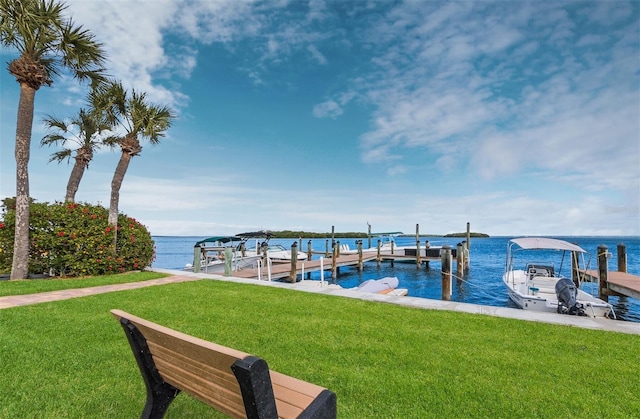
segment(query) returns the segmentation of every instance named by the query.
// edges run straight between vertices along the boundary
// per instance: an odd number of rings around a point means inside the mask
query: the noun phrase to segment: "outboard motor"
[[[558,301],[557,313],[582,316],[586,316],[584,308],[582,304],[577,302],[578,289],[571,279],[567,278],[562,278],[555,284],[555,290]]]

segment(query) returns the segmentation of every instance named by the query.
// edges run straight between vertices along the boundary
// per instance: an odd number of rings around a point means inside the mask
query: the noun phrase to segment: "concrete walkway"
[[[422,309],[458,311],[473,314],[480,314],[529,321],[533,321],[591,329],[603,330],[640,335],[640,323],[581,317],[529,311],[512,308],[488,306],[404,296],[392,296],[359,292],[328,285],[321,286],[320,281],[301,281],[294,284],[279,282],[260,281],[253,279],[236,278],[210,274],[195,273],[163,269],[152,269],[153,271],[169,274],[167,278],[138,282],[59,291],[28,295],[0,297],[0,309],[80,297],[115,291],[134,289],[150,286],[206,279],[220,280],[232,282],[290,289],[306,292],[318,293],[356,299],[381,302]]]
[[[168,277],[151,280],[120,284],[116,284],[84,288],[63,290],[32,294],[0,297],[0,309],[56,301],[93,295],[117,291],[135,289],[152,286],[165,284],[199,280],[200,278],[189,276],[174,275]]]

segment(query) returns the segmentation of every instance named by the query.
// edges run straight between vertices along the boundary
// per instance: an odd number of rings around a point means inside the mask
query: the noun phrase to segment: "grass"
[[[3,388],[0,394],[0,417],[80,418],[93,417],[139,417],[145,399],[144,386],[122,330],[108,310],[118,308],[184,332],[263,357],[274,370],[325,386],[337,393],[340,418],[507,417],[592,417],[623,418],[640,416],[640,379],[637,362],[639,336],[454,312],[425,310],[265,287],[206,280],[111,293],[51,303],[0,310],[0,353]],[[182,393],[169,409],[167,418],[196,418],[221,417],[214,410]]]
[[[91,277],[70,278],[60,279],[46,279],[12,280],[0,281],[0,296],[22,295],[52,291],[90,287],[144,281],[168,276],[166,274],[146,271],[140,272],[132,272],[119,274]]]

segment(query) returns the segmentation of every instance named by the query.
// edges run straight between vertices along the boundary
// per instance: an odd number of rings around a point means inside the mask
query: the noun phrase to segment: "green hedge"
[[[153,241],[147,228],[136,220],[124,214],[119,214],[116,251],[114,255],[111,246],[114,232],[108,225],[108,209],[101,206],[84,203],[63,203],[57,202],[52,204],[46,203],[30,203],[30,249],[29,272],[35,274],[45,273],[60,276],[79,276],[108,274],[142,269],[151,265],[155,254]],[[0,273],[10,273],[12,264],[15,223],[15,214],[14,199],[4,199],[0,224]]]

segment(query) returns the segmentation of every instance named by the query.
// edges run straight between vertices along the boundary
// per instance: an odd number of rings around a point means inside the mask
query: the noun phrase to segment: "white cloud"
[[[319,51],[315,45],[310,45],[306,48],[311,54],[311,55],[317,63],[321,65],[325,65],[327,64],[327,60],[325,56]]]
[[[343,113],[343,111],[339,104],[332,100],[327,101],[314,106],[313,111],[313,115],[317,118],[322,118],[329,117],[334,119],[339,116]]]

